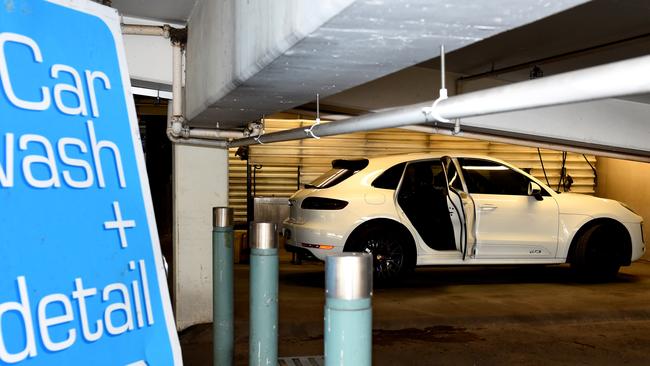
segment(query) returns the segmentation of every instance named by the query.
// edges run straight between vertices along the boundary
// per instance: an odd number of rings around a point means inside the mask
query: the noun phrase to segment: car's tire
[[[621,238],[613,237],[612,232],[607,225],[600,224],[596,224],[582,233],[575,245],[575,249],[571,266],[575,271],[579,279],[590,281],[607,281],[615,278],[621,266],[620,258],[621,258],[618,242]]]
[[[350,247],[351,251],[371,253],[373,260],[373,280],[378,284],[385,284],[394,282],[402,278],[413,270],[415,263],[415,255],[414,248],[410,240],[402,235],[398,232],[375,227],[367,230],[355,240],[354,245]]]

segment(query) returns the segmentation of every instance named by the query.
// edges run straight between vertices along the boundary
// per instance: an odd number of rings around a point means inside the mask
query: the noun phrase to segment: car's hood
[[[623,206],[620,202],[609,199],[595,197],[583,194],[569,193],[563,193],[554,196],[558,204],[560,214],[567,214],[586,215],[594,217],[610,217],[615,218],[623,222],[632,222],[641,221],[642,218]]]

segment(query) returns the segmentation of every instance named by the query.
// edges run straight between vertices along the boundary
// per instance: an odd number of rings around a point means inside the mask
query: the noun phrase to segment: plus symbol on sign
[[[119,233],[121,247],[125,249],[128,245],[126,236],[125,229],[137,227],[134,220],[123,220],[119,204],[120,203],[114,200],[113,204],[113,208],[115,219],[115,221],[108,221],[104,222],[104,229],[117,229]]]

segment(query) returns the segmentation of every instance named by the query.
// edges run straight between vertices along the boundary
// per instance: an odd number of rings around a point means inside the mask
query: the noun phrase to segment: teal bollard
[[[234,234],[232,225],[233,209],[225,207],[215,207],[213,211],[213,366],[229,366],[233,364],[234,341],[233,312],[234,303],[233,292],[233,238]]]
[[[275,224],[269,223],[253,223],[251,233],[250,278],[250,328],[249,351],[249,365],[253,366],[270,365],[276,366],[278,362],[278,280],[279,266],[277,237]]]
[[[326,257],[326,294],[324,324],[324,350],[326,366],[370,366],[372,362],[372,256],[367,253],[345,253]]]

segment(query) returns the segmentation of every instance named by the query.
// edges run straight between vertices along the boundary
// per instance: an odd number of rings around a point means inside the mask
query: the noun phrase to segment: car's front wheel
[[[592,280],[609,280],[614,279],[621,266],[619,249],[617,241],[621,238],[614,238],[607,225],[597,224],[585,231],[580,237],[576,243],[574,257],[571,265],[581,279]]]
[[[358,237],[354,244],[350,247],[351,251],[370,253],[373,259],[373,276],[375,281],[379,283],[385,283],[393,281],[402,277],[413,269],[415,264],[415,255],[412,247],[406,238],[402,237],[397,233],[379,229],[371,229]]]

